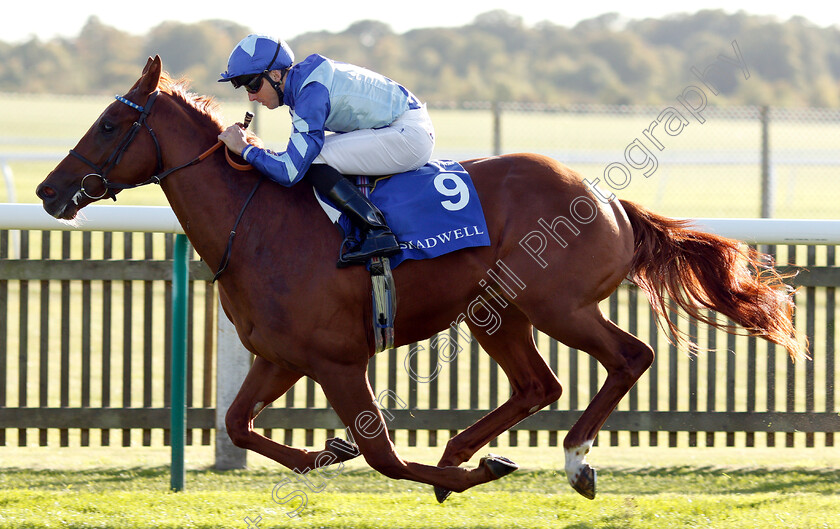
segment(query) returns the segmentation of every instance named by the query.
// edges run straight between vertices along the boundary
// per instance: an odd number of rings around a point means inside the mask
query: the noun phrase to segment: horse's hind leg
[[[369,465],[382,474],[393,479],[406,479],[460,492],[474,486],[494,480],[504,475],[505,464],[492,459],[483,459],[475,469],[466,469],[454,466],[441,468],[403,460],[398,456],[390,439],[385,421],[368,381],[365,365],[352,366],[344,365],[331,365],[321,368],[316,376],[329,402],[349,431]]]
[[[474,424],[450,439],[439,462],[438,466],[456,466],[468,460],[485,445],[524,419],[558,399],[562,392],[561,384],[538,351],[533,339],[532,326],[525,316],[515,308],[511,307],[501,315],[502,325],[491,334],[476,325],[468,324],[474,337],[484,349],[500,366],[508,378],[512,392],[507,401]],[[438,501],[442,502],[448,497],[449,491],[436,488],[435,493]]]
[[[299,473],[304,473],[315,468],[351,459],[359,455],[356,447],[339,439],[328,440],[324,451],[310,451],[291,447],[278,443],[259,434],[254,431],[254,420],[261,411],[286,392],[302,375],[274,364],[257,356],[242,386],[226,414],[226,427],[231,440],[236,446],[257,452]]]
[[[583,350],[598,360],[607,369],[607,377],[603,385],[579,419],[569,431],[564,441],[566,456],[566,474],[573,488],[591,500],[595,495],[595,472],[586,462],[585,458],[603,424],[621,400],[653,362],[654,354],[649,346],[616,326],[604,317],[597,305],[593,304],[569,313],[554,316],[549,320],[542,313],[534,322],[537,328],[570,347]]]
[[[558,399],[562,392],[561,384],[537,349],[533,339],[532,325],[523,314],[512,307],[500,314],[501,326],[489,335],[485,330],[468,322],[472,334],[483,348],[500,366],[508,378],[511,388],[511,396],[507,401],[477,422],[449,440],[439,463],[443,466],[458,465],[468,460],[482,447],[527,417]]]

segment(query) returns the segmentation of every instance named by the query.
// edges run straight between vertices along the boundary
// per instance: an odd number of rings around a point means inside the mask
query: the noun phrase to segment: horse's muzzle
[[[42,201],[45,211],[55,218],[69,220],[74,218],[79,210],[78,206],[68,192],[62,192],[44,181],[36,189],[36,194]]]

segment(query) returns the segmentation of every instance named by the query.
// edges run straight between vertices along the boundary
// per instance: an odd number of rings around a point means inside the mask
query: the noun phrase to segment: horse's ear
[[[138,87],[141,92],[150,93],[156,89],[160,80],[162,69],[162,62],[159,55],[156,55],[154,59],[150,57],[143,71]]]
[[[149,70],[154,60],[152,57],[149,57],[146,64],[143,69],[142,71],[142,75],[145,75]]]

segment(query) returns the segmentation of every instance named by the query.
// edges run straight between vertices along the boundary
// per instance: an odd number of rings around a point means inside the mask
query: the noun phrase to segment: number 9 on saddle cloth
[[[464,248],[491,245],[482,208],[469,174],[456,161],[435,160],[416,170],[387,177],[381,177],[369,184],[373,177],[358,177],[357,185],[368,186],[370,200],[382,211],[399,242],[401,251],[390,258],[390,266],[394,268],[407,259],[429,259]],[[325,198],[315,193],[323,209],[349,240],[358,237],[357,230],[347,218]]]

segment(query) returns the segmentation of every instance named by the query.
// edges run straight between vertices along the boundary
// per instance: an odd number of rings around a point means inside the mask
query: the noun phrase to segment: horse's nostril
[[[57,196],[57,192],[49,186],[42,184],[37,188],[36,192],[37,196],[43,200],[49,200],[53,199]]]

